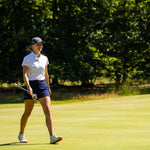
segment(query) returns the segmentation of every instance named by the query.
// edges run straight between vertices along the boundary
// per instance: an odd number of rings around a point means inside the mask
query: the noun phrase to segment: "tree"
[[[150,12],[149,8],[150,6],[150,2],[147,0],[143,0],[145,1],[136,1],[136,8],[138,12],[137,15],[136,13],[137,19],[138,29],[140,33],[140,36],[137,42],[141,44],[137,46],[139,58],[137,67],[137,71],[135,73],[134,71],[133,78],[134,78],[138,80],[141,79],[149,79],[150,71],[149,72],[150,66],[150,60],[149,56],[150,52],[150,22],[149,24],[150,16]]]
[[[84,85],[90,83],[97,75],[99,73],[98,68],[99,70],[98,62],[100,63],[99,57],[97,61],[96,59],[94,51],[90,48],[90,44],[95,38],[94,34],[96,29],[98,25],[102,24],[102,20],[104,19],[104,9],[101,4],[94,2],[93,0],[83,1],[70,0],[66,1],[57,1],[53,0],[53,18],[48,21],[52,29],[50,29],[48,34],[54,38],[49,37],[49,43],[51,46],[51,50],[49,53],[51,64],[50,71],[51,69],[50,75],[54,74],[54,80],[59,78],[64,80],[77,81],[81,81]],[[97,4],[102,11],[99,13],[97,9]],[[99,17],[98,13],[100,14],[101,20]]]
[[[44,18],[43,20],[42,10],[36,2],[35,0],[6,0],[8,1],[3,0],[0,4],[0,11],[1,15],[0,20],[1,24],[0,25],[0,45],[1,49],[0,54],[0,72],[1,70],[0,76],[1,82],[10,82],[10,83],[18,81],[22,81],[22,70],[21,65],[23,58],[27,53],[25,49],[29,44],[30,46],[30,39],[38,33],[39,36],[42,36],[44,31],[42,25],[43,27]]]
[[[121,85],[126,83],[129,79],[141,77],[145,77],[148,73],[149,65],[149,48],[150,26],[149,21],[150,17],[149,4],[148,0],[141,1],[133,0],[84,0],[80,1],[76,0],[43,0],[39,1],[33,0],[2,0],[0,3],[0,11],[1,15],[0,20],[1,21],[0,28],[0,76],[1,82],[11,82],[22,81],[22,70],[21,65],[23,57],[28,53],[24,50],[30,43],[30,39],[34,36],[41,36],[46,42],[43,51],[48,57],[50,62],[49,69],[49,73],[53,79],[53,83],[58,83],[58,79],[74,81],[81,81],[83,85],[92,84],[96,77],[105,76],[115,79],[117,89]]]
[[[110,62],[108,66],[106,64],[106,69],[108,73],[108,75],[115,79],[116,83],[116,88],[118,89],[120,85],[121,84],[125,84],[128,80],[134,70],[137,66],[137,64],[141,58],[140,54],[142,50],[143,43],[139,40],[141,35],[139,28],[137,19],[139,11],[134,1],[131,1],[126,0],[122,1],[114,1],[112,5],[110,6],[110,10],[108,19],[104,26],[102,31],[99,33],[103,34],[98,36],[102,38],[97,39],[96,48],[101,47],[100,52],[106,55],[111,58]],[[112,65],[113,69],[110,67]]]

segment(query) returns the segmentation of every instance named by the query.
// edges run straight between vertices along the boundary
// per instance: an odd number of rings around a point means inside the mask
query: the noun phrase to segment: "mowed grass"
[[[52,104],[52,109],[54,128],[56,135],[63,135],[63,140],[59,144],[53,145],[49,145],[49,137],[47,129],[45,125],[45,121],[42,109],[40,104],[36,103],[33,111],[28,121],[28,124],[26,130],[26,136],[29,143],[25,144],[19,143],[17,138],[19,130],[19,126],[20,118],[23,112],[24,108],[24,104],[0,104],[0,149],[5,150],[150,150],[150,95],[143,95],[141,96],[131,96],[115,98],[111,98],[98,100],[88,101],[64,104],[62,103],[56,102]]]

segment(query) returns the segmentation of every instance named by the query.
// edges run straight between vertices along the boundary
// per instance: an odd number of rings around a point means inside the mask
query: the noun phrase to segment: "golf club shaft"
[[[15,83],[14,84],[14,85],[27,92],[28,91],[24,88]]]
[[[22,90],[27,92],[28,91],[24,88],[15,83],[14,84],[14,85],[21,89],[22,89]],[[33,100],[37,100],[37,95],[35,94],[33,94],[32,97]]]

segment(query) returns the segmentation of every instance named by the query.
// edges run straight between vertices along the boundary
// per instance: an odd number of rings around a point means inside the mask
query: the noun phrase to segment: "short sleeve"
[[[46,67],[48,64],[49,66],[49,61],[47,57]]]
[[[22,63],[22,66],[27,66],[28,67],[29,66],[29,62],[26,58],[25,56]]]

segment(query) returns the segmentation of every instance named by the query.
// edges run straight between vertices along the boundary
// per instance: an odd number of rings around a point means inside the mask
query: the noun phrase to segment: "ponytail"
[[[26,51],[32,51],[31,45],[29,45],[26,49]]]

